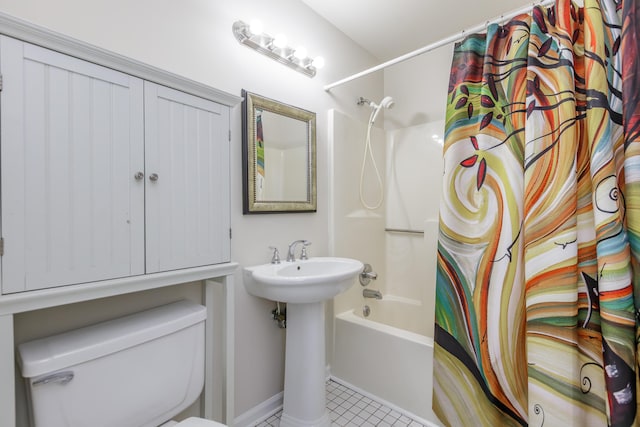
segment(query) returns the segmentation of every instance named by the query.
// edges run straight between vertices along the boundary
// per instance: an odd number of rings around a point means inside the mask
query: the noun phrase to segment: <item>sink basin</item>
[[[328,257],[317,257],[304,260],[274,264],[266,264],[243,268],[244,287],[252,295],[275,301],[287,302],[286,325],[285,382],[284,386],[283,409],[280,421],[280,427],[331,427],[331,421],[326,408],[325,379],[325,314],[324,301],[332,298],[350,287],[364,267],[360,261],[346,258]]]
[[[244,268],[244,286],[250,294],[270,300],[291,303],[307,303],[318,302],[330,299],[349,288],[363,268],[363,264],[359,261],[347,258],[329,257],[316,257],[306,260],[300,260],[292,262],[283,262],[279,264],[266,264]]]

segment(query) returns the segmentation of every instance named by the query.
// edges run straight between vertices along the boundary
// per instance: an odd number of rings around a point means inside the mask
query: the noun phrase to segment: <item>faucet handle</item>
[[[306,240],[301,243],[303,244],[300,257],[301,260],[307,260],[308,258],[307,250],[306,247],[312,244],[312,242]]]
[[[271,260],[271,264],[280,264],[280,256],[277,247],[271,246],[269,246],[269,249],[273,250],[273,255]]]
[[[362,271],[359,276],[359,279],[360,283],[363,287],[368,285],[369,284],[371,280],[376,280],[377,278],[377,273],[372,270],[372,266],[370,264],[366,263],[365,263]]]

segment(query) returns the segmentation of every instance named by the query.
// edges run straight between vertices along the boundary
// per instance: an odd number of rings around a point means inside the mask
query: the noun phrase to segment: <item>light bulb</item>
[[[273,41],[273,45],[277,48],[278,48],[282,49],[286,47],[287,43],[287,39],[285,35],[281,33],[277,35],[276,35]]]
[[[302,60],[306,58],[307,56],[307,49],[302,46],[300,46],[296,48],[294,52],[294,57],[298,59],[298,60]]]
[[[320,69],[324,67],[325,65],[325,59],[321,56],[317,56],[317,57],[313,59],[312,64],[313,67],[317,69]]]
[[[255,35],[260,35],[263,31],[263,25],[261,21],[256,19],[255,19],[250,22],[249,29],[250,32]]]

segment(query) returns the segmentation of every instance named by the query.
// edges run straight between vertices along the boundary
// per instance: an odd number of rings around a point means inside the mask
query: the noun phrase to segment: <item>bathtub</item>
[[[350,309],[335,316],[335,336],[334,355],[331,367],[331,374],[334,379],[366,395],[377,398],[384,403],[401,411],[427,426],[440,426],[431,408],[432,384],[433,339],[424,335],[402,329],[365,318]]]
[[[427,306],[418,300],[387,294],[383,292],[383,300],[377,300],[373,299],[367,300],[365,298],[361,304],[370,306],[370,313],[367,320],[388,325],[395,328],[411,332],[426,338],[433,337],[434,333],[434,308],[433,304]],[[353,311],[357,316],[362,317],[364,316],[357,311]]]

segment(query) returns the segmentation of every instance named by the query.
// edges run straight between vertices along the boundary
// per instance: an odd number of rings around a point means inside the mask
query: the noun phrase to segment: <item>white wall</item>
[[[287,165],[284,176],[285,178],[283,193],[288,195],[288,200],[306,200],[307,190],[309,188],[307,176],[308,152],[309,150],[305,147],[294,147],[283,150],[283,163]]]
[[[385,112],[385,130],[399,129],[419,125],[444,119],[451,63],[453,52],[453,44],[448,45],[387,68],[384,73],[384,94],[393,97],[396,102],[395,107]]]
[[[279,148],[266,146],[264,149],[265,165],[265,171],[264,186],[261,193],[255,192],[261,195],[256,197],[259,200],[283,200],[284,186],[285,180],[283,171],[284,155],[283,151]]]
[[[270,201],[274,200],[303,201],[307,201],[308,178],[307,180],[308,149],[305,147],[292,147],[286,148],[270,147],[265,143],[265,186],[260,200],[265,200]]]
[[[81,40],[237,95],[243,89],[317,113],[318,213],[242,216],[240,107],[232,111],[231,171],[232,175],[231,206],[233,232],[232,259],[244,266],[267,262],[270,258],[267,246],[276,244],[283,252],[290,241],[302,238],[312,240],[311,255],[326,255],[328,251],[328,175],[327,110],[337,108],[365,121],[369,113],[355,104],[357,97],[381,98],[382,74],[372,75],[327,93],[321,88],[326,84],[374,65],[377,61],[297,0],[235,0],[231,1],[211,0],[91,0],[20,0],[0,0],[0,11]],[[240,414],[280,392],[283,385],[283,354],[284,333],[269,320],[272,303],[248,295],[243,288],[241,273],[236,274],[236,414]],[[305,44],[311,54],[322,54],[328,65],[312,80],[237,43],[231,32],[233,21],[261,18],[268,33],[285,32],[292,42]],[[16,326],[18,339],[38,334],[41,323],[56,321],[44,313],[33,313],[19,318]],[[69,321],[64,324],[69,327],[83,323],[81,311],[71,307],[63,313]],[[130,296],[131,309],[154,303],[154,297],[147,294],[143,297]],[[92,305],[108,313],[110,301],[100,301]],[[90,313],[92,304],[82,308]],[[180,297],[183,291],[175,290],[175,296]]]

